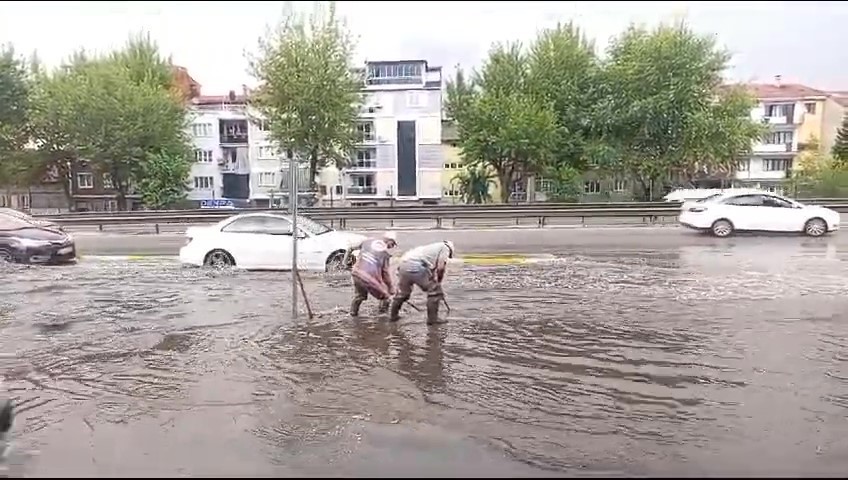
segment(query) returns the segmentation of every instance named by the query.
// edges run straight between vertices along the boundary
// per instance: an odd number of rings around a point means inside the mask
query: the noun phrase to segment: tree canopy
[[[612,41],[603,59],[596,56],[593,44],[572,23],[541,31],[527,49],[518,44],[496,45],[479,71],[473,73],[469,83],[461,69],[447,87],[447,114],[456,121],[460,147],[467,163],[491,166],[497,173],[503,187],[502,200],[509,199],[511,185],[532,175],[541,174],[555,183],[553,197],[573,197],[577,176],[593,167],[636,180],[646,198],[659,191],[660,184],[672,174],[684,181],[703,171],[731,173],[739,157],[749,152],[753,141],[764,133],[763,126],[749,118],[755,100],[741,87],[722,85],[722,77],[730,56],[716,45],[712,37],[697,35],[682,22],[649,30],[633,26]]]
[[[352,56],[354,49],[354,41],[343,20],[337,16],[334,1],[328,4],[318,3],[310,16],[295,12],[293,6],[288,1],[282,20],[272,28],[259,40],[257,53],[250,57],[250,70],[260,84],[250,103],[263,115],[268,125],[271,139],[284,151],[291,150],[297,157],[308,161],[312,187],[316,184],[318,171],[324,166],[346,164],[358,139],[356,125],[362,102],[361,89],[364,81],[353,69]]]

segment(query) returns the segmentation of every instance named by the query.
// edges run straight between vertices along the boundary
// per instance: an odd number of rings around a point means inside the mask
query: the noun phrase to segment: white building
[[[319,177],[319,195],[325,203],[372,203],[389,201],[438,202],[442,197],[441,176],[444,164],[444,153],[441,145],[442,89],[441,67],[428,67],[426,60],[369,62],[362,71],[366,98],[358,128],[363,135],[349,166],[341,170],[331,167],[323,169]],[[196,201],[227,199],[256,206],[267,206],[270,202],[288,196],[288,161],[292,153],[282,152],[268,139],[264,124],[256,113],[246,111],[246,96],[230,92],[229,96],[216,97],[200,96],[193,101],[191,133],[194,140],[196,161],[191,174],[189,200]],[[301,163],[298,178],[300,192],[307,190],[309,185],[308,167]]]
[[[444,164],[444,153],[441,146],[442,110],[442,67],[431,67],[423,60],[366,62],[363,72],[366,96],[359,125],[362,138],[348,168],[339,171],[335,168],[327,168],[321,173],[320,182],[328,194],[323,196],[326,202],[328,196],[355,204],[384,202],[388,200],[431,203],[440,201],[442,195],[441,176]]]

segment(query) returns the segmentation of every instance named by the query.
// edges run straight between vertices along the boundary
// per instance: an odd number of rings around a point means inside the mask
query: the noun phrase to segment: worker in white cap
[[[380,301],[379,313],[383,314],[388,311],[390,299],[395,290],[390,271],[391,249],[397,247],[396,233],[391,231],[378,238],[370,238],[365,240],[360,244],[349,247],[345,255],[346,260],[351,251],[359,249],[360,253],[351,271],[354,288],[354,297],[351,304],[350,315],[354,317],[358,316],[361,304],[367,299],[369,294]]]
[[[413,287],[417,285],[421,290],[427,293],[427,324],[432,325],[445,322],[439,320],[438,314],[444,295],[441,285],[444,277],[448,260],[454,257],[454,244],[450,241],[442,241],[413,248],[402,255],[398,271],[398,292],[392,302],[390,314],[390,321],[398,321],[401,306],[410,298]]]

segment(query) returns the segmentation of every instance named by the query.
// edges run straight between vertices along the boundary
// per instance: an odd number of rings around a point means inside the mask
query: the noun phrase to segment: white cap
[[[396,232],[392,231],[388,231],[384,233],[383,237],[385,240],[389,240],[393,241],[397,244],[397,236]]]

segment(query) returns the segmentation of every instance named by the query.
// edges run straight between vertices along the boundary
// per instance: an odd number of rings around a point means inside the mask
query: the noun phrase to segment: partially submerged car
[[[63,227],[57,223],[46,220],[42,220],[34,217],[26,213],[10,208],[2,207],[0,210],[0,216],[6,216],[26,221],[34,225],[41,227],[60,231],[64,231]]]
[[[0,262],[32,264],[58,264],[71,263],[76,260],[76,251],[74,239],[65,232],[36,225],[25,220],[8,216],[0,215]]]

